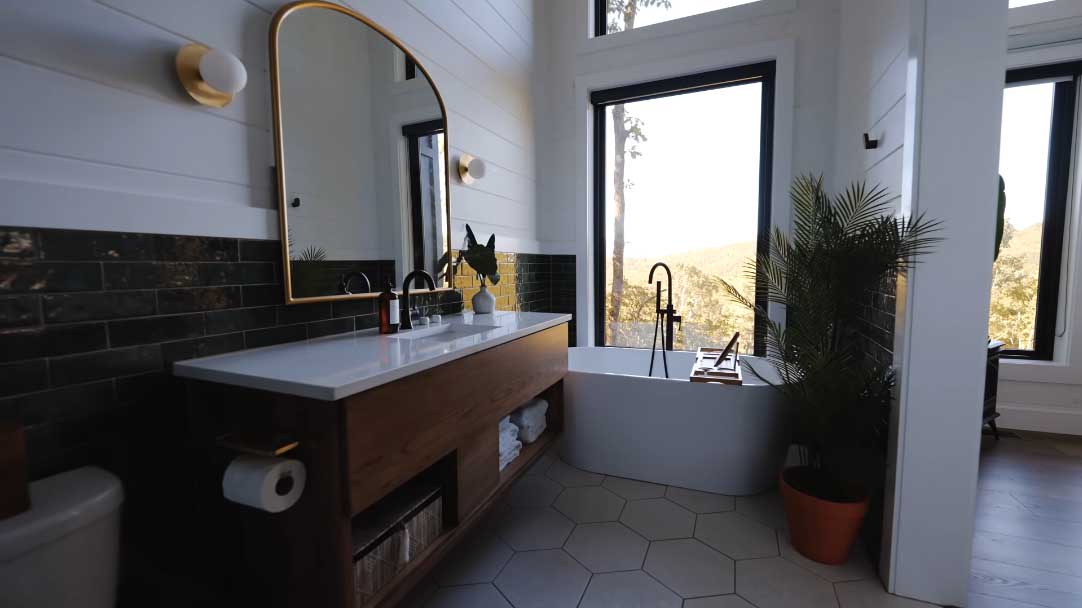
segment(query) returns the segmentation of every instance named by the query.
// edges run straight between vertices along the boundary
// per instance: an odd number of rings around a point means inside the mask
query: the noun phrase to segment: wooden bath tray
[[[742,372],[737,351],[732,348],[734,344],[730,343],[730,347],[724,349],[704,347],[699,348],[696,355],[696,360],[692,368],[689,380],[693,382],[706,383],[718,383],[732,385],[743,385]],[[724,356],[721,366],[717,365],[718,359]]]

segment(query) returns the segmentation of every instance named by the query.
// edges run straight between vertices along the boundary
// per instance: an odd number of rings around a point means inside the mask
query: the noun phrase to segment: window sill
[[[599,52],[636,44],[651,40],[670,36],[683,35],[699,31],[712,29],[757,18],[795,12],[797,8],[797,0],[759,0],[758,2],[726,8],[651,25],[629,31],[592,37],[582,40],[578,50],[580,55]]]

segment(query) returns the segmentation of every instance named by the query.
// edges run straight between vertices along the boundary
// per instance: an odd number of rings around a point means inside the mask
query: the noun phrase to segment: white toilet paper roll
[[[247,455],[241,455],[234,459],[228,466],[223,476],[222,487],[224,497],[230,501],[273,513],[284,511],[294,505],[299,499],[303,491],[306,479],[306,470],[304,464],[298,460]]]

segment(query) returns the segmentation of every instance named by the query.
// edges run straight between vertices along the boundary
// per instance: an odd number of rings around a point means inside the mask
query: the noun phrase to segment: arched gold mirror
[[[427,70],[394,36],[364,16],[341,6],[325,2],[305,1],[285,5],[275,14],[270,31],[270,62],[285,293],[286,304],[346,299],[373,298],[388,283],[400,289],[404,275],[421,268],[434,276],[438,290],[453,288],[453,273],[445,272],[450,255],[450,209],[446,107]]]

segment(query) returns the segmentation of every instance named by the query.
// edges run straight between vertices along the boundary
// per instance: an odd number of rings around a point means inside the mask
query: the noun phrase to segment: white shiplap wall
[[[867,180],[869,184],[877,183],[888,190],[895,199],[901,197],[905,122],[906,68],[908,57],[909,12],[905,0],[842,0],[838,62],[837,134],[834,182],[831,187],[837,191],[853,181]],[[862,135],[866,132],[880,142],[875,150],[864,150]]]
[[[0,78],[5,90],[0,101],[0,225],[277,238],[277,215],[271,189],[272,142],[267,64],[267,34],[272,12],[285,3],[278,0],[0,0]],[[529,79],[535,58],[532,0],[351,0],[344,2],[390,30],[415,51],[432,74],[448,106],[452,160],[465,151],[488,161],[490,176],[469,187],[452,180],[452,225],[456,242],[466,221],[482,232],[496,232],[501,251],[538,251],[535,202],[534,119]],[[172,57],[180,46],[192,41],[223,48],[240,56],[249,69],[249,85],[230,107],[219,111],[193,104],[175,80]]]

